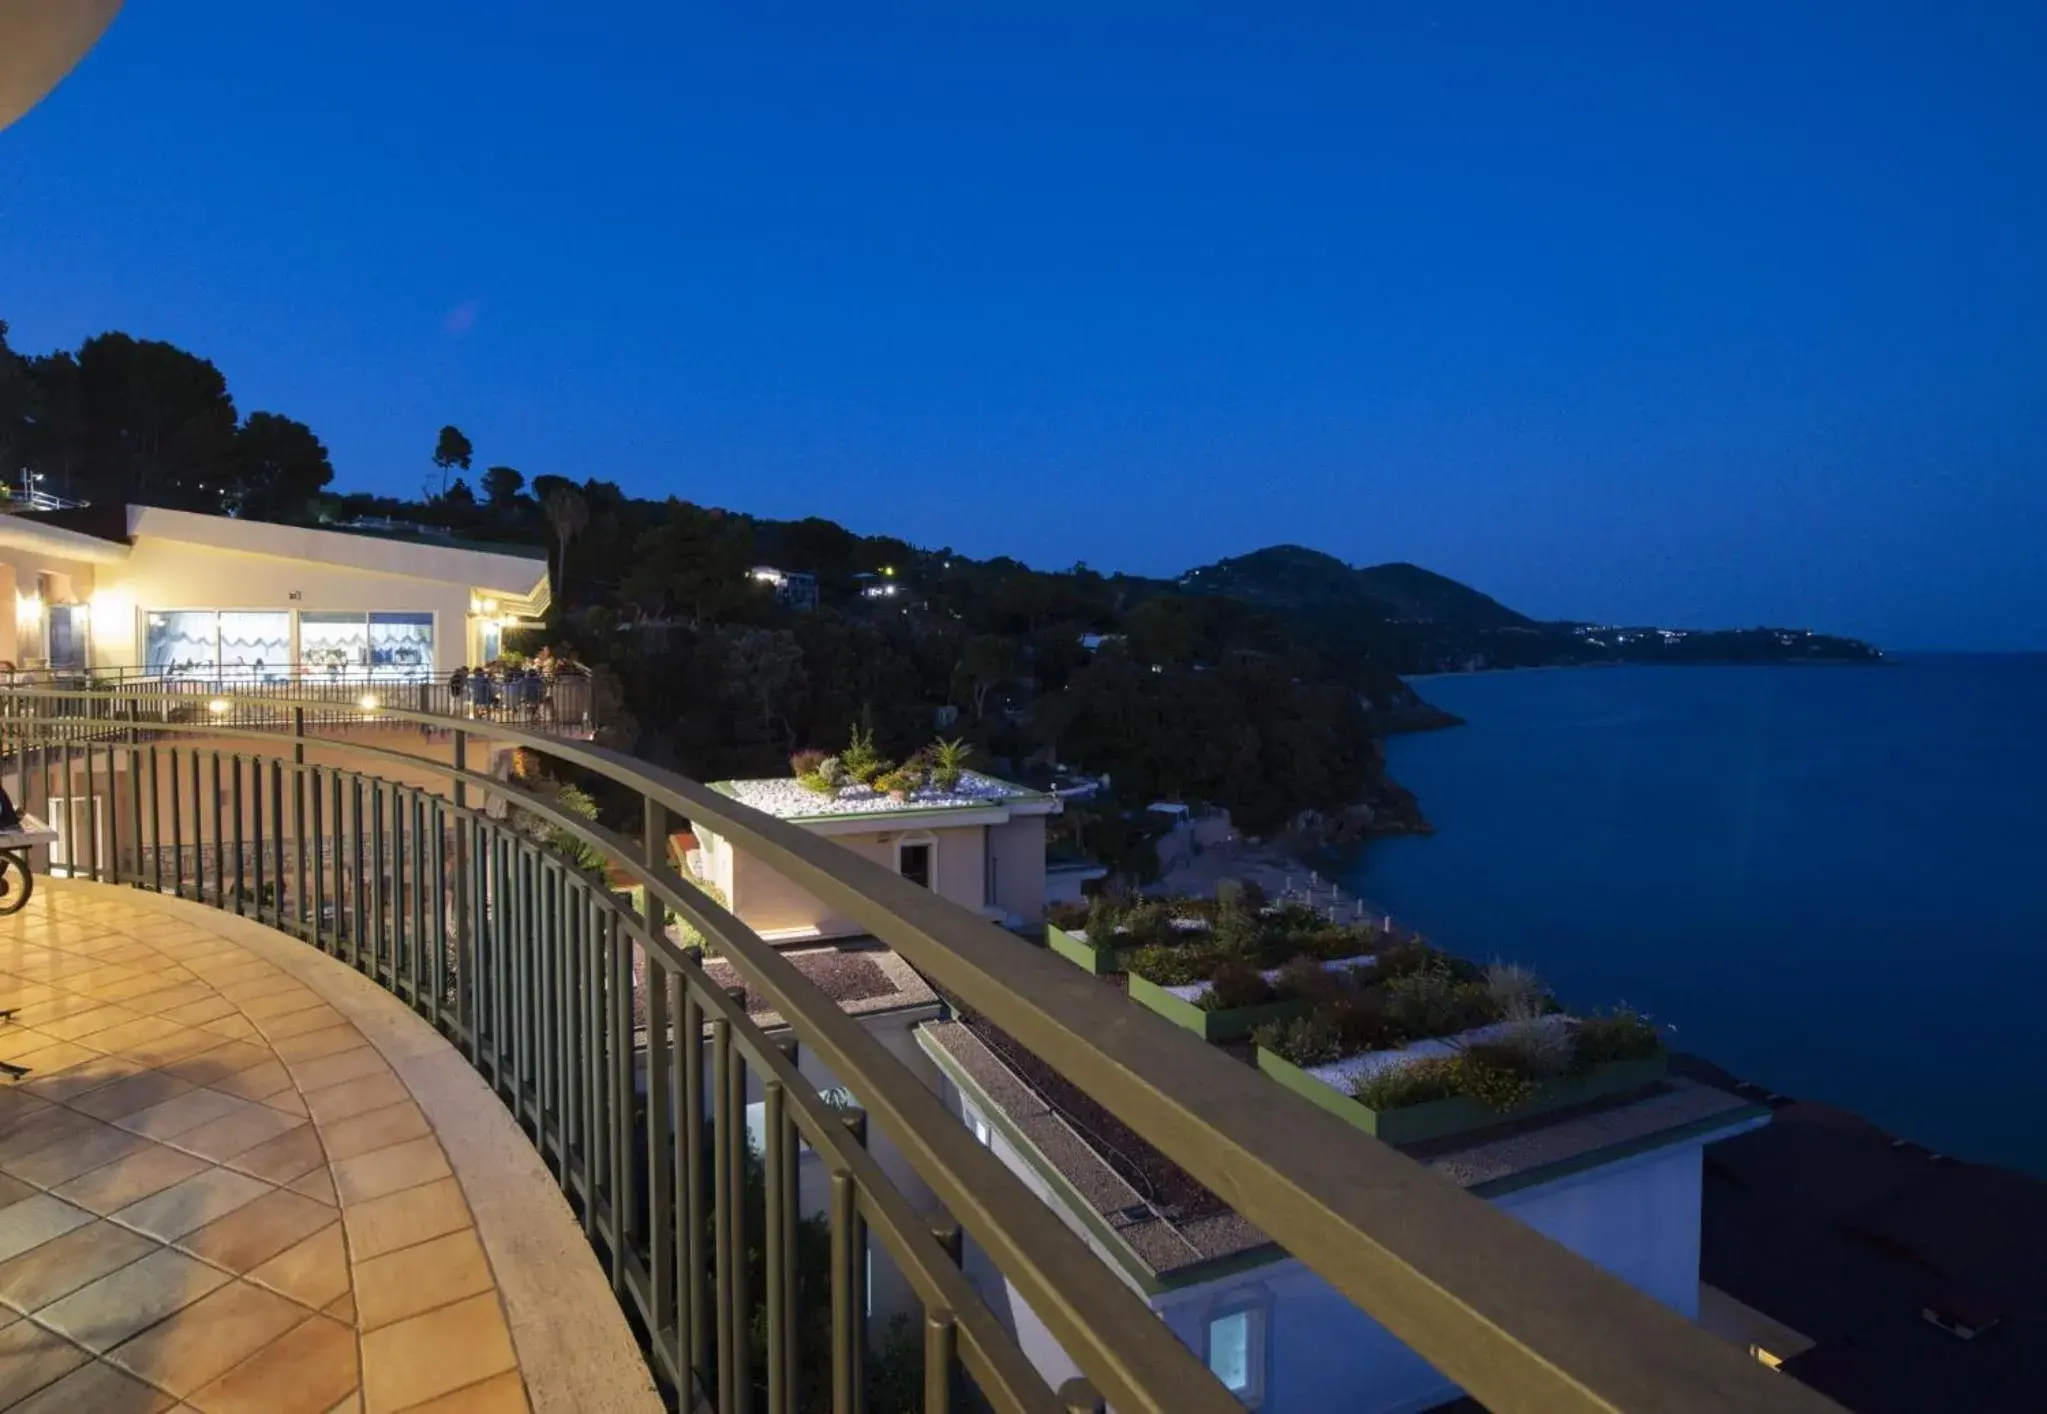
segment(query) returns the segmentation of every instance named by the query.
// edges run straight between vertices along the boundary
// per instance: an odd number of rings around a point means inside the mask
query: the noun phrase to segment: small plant
[[[1062,901],[1047,904],[1046,917],[1049,924],[1069,932],[1081,932],[1087,928],[1092,912],[1091,906],[1086,902]]]
[[[1320,1011],[1337,1030],[1348,1054],[1396,1048],[1412,1039],[1387,1012],[1383,990],[1347,983],[1338,977],[1335,989],[1321,1006]]]
[[[1576,1073],[1583,1073],[1609,1062],[1651,1058],[1660,1050],[1662,1043],[1657,1029],[1647,1018],[1623,1005],[1610,1015],[1585,1017],[1570,1029],[1570,1069]]]
[[[1224,1011],[1266,1004],[1278,1000],[1282,993],[1252,965],[1232,959],[1216,966],[1210,978],[1208,989],[1196,999],[1196,1005],[1205,1011]]]
[[[1521,965],[1497,960],[1485,969],[1484,982],[1490,997],[1502,1018],[1516,1020],[1538,1017],[1549,1011],[1550,999],[1548,989],[1533,971]]]
[[[805,788],[820,795],[835,796],[847,780],[843,766],[838,757],[819,752],[804,752],[792,757],[792,766],[802,765],[808,769],[797,769],[796,780]]]
[[[1199,950],[1176,947],[1169,944],[1151,943],[1118,954],[1125,970],[1159,986],[1191,985],[1204,981],[1214,968],[1213,959]]]
[[[791,754],[789,761],[792,775],[799,778],[816,773],[818,769],[828,757],[828,753],[815,749],[805,749]]]
[[[1542,1078],[1525,1069],[1525,1058],[1513,1048],[1489,1043],[1468,1047],[1451,1060],[1457,1091],[1499,1113],[1505,1113],[1533,1101]]]
[[[875,750],[872,729],[855,725],[850,731],[850,742],[839,758],[848,780],[856,784],[869,785],[890,769],[891,763]]]
[[[1371,1109],[1382,1112],[1450,1098],[1460,1092],[1459,1068],[1454,1057],[1427,1057],[1407,1062],[1387,1065],[1353,1082],[1352,1096]]]
[[[898,799],[905,799],[922,785],[922,781],[919,775],[905,767],[897,767],[877,776],[871,783],[874,788]]]
[[[932,765],[932,779],[941,790],[950,791],[957,787],[966,764],[974,752],[974,748],[963,739],[946,740],[941,738],[927,748]]]
[[[1259,1046],[1275,1053],[1297,1066],[1308,1067],[1332,1063],[1347,1053],[1341,1035],[1325,1017],[1311,1015],[1283,1022],[1268,1022],[1254,1029],[1253,1040]]]
[[[1085,926],[1086,937],[1097,949],[1117,946],[1119,941],[1117,931],[1122,909],[1117,899],[1110,895],[1098,895],[1091,901]]]
[[[1177,948],[1182,940],[1172,925],[1172,912],[1166,904],[1147,899],[1128,908],[1120,919],[1121,939],[1125,945],[1142,948],[1146,947]]]

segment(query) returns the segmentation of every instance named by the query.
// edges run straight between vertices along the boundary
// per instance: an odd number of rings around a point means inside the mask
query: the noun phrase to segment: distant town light
[[[365,711],[376,711],[380,705],[380,700],[375,694],[365,693],[358,700],[358,706]]]
[[[227,698],[215,697],[207,703],[207,710],[214,715],[224,715],[230,711],[232,705]]]

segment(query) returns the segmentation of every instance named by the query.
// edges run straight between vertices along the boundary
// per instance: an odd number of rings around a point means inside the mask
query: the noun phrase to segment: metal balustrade
[[[219,726],[289,725],[295,707],[305,709],[314,725],[389,719],[400,712],[466,721],[512,724],[575,735],[589,735],[598,727],[591,671],[579,665],[556,665],[544,672],[487,667],[451,669],[445,674],[409,667],[284,663],[250,668],[101,666],[89,669],[29,669],[0,674],[0,685],[79,691],[66,707],[68,716],[126,718],[142,703],[141,716],[163,721],[215,721]],[[93,693],[113,693],[106,708]]]
[[[250,708],[290,713],[290,731],[154,712],[146,693],[13,687],[0,704],[5,777],[26,809],[64,800],[70,863],[80,876],[192,898],[291,934],[372,978],[457,1045],[522,1124],[575,1210],[657,1372],[679,1407],[743,1414],[863,1409],[865,1249],[886,1252],[921,1302],[926,1414],[969,1409],[1225,1414],[1240,1407],[1154,1314],[902,1062],[784,958],[673,869],[664,855],[670,827],[699,821],[865,928],[1060,1071],[1494,1411],[1810,1414],[1835,1408],[1515,1221],[1020,939],[828,841],[622,754],[501,723],[453,724],[452,761],[402,750],[402,738],[322,738],[322,698],[257,696]],[[486,770],[485,745],[531,750],[639,802],[637,839],[581,818]],[[991,1260],[1087,1376],[1052,1391],[959,1267],[963,1231]],[[857,1100],[857,1112],[829,1101],[667,930],[671,918],[691,924]],[[828,1262],[804,1267],[797,1163],[807,1149],[826,1166]],[[864,1141],[885,1133],[944,1209],[922,1212],[890,1181]],[[644,913],[524,823],[597,855],[643,887]],[[744,1106],[757,1093],[765,1115],[756,1156]],[[447,728],[444,715],[390,710],[392,717]]]

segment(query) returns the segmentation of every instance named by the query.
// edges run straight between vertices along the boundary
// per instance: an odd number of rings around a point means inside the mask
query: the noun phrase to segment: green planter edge
[[[1306,1013],[1308,1004],[1304,998],[1283,998],[1272,1002],[1220,1011],[1208,1011],[1167,991],[1133,972],[1127,978],[1130,998],[1210,1042],[1236,1039],[1249,1034],[1255,1027],[1269,1020],[1287,1020]]]
[[[1498,1112],[1464,1095],[1386,1111],[1375,1111],[1262,1046],[1256,1050],[1259,1070],[1298,1094],[1388,1144],[1410,1145],[1488,1128],[1641,1088],[1667,1077],[1668,1053],[1660,1050],[1650,1058],[1610,1062],[1581,1077],[1564,1077],[1544,1083],[1533,1100],[1507,1112]]]
[[[1045,930],[1047,946],[1054,952],[1094,975],[1104,975],[1118,971],[1117,951],[1113,948],[1097,948],[1084,936],[1048,923]]]

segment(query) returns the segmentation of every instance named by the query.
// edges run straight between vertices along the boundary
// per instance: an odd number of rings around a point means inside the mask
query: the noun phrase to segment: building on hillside
[[[1460,1398],[1459,1389],[1318,1276],[1122,1127],[1105,1123],[1093,1102],[1012,1041],[978,1021],[934,1023],[918,1028],[919,1043],[943,1076],[947,1105],[1100,1256],[1107,1274],[1129,1285],[1247,1406],[1272,1414],[1419,1414]],[[1678,1077],[1656,1089],[1499,1128],[1461,1134],[1409,1149],[1424,1164],[1693,1320],[1699,1319],[1702,1150],[1706,1144],[1768,1123],[1768,1110],[1721,1089]],[[1079,1372],[1021,1296],[970,1242],[966,1269],[1053,1385]]]
[[[144,506],[90,506],[0,518],[0,588],[11,590],[16,613],[0,616],[0,659],[20,669],[146,671],[171,676],[283,679],[299,668],[392,681],[444,681],[456,668],[490,663],[500,655],[504,629],[539,618],[551,600],[545,553],[508,546],[431,545],[332,530],[288,526]]]
[[[788,571],[765,565],[753,567],[748,576],[755,582],[771,588],[777,602],[798,612],[814,610],[819,604],[818,582],[815,575],[809,573]]]
[[[927,790],[901,801],[871,790],[823,797],[789,778],[723,781],[712,786],[744,804],[796,824],[871,859],[983,917],[1015,928],[1042,921],[1046,894],[1045,820],[1061,809],[1057,797],[968,770],[952,791]],[[717,886],[735,917],[771,941],[851,936],[863,930],[699,825],[700,876]]]
[[[321,744],[306,748],[308,765],[380,776],[426,791],[446,788],[440,773],[413,773],[364,750],[400,727],[384,712],[401,709],[460,720],[513,721],[564,735],[587,736],[593,727],[589,676],[575,669],[546,673],[479,670],[500,654],[506,628],[537,619],[551,601],[544,555],[455,543],[425,544],[141,506],[91,506],[0,516],[0,590],[12,595],[15,613],[0,616],[0,683],[25,691],[86,687],[111,694],[91,707],[111,717],[178,725],[177,746],[232,755],[242,742],[227,730],[289,728],[294,711],[265,700],[296,703],[321,721]],[[125,824],[145,800],[186,843],[150,867],[192,879],[239,854],[250,871],[265,830],[278,834],[278,817],[258,818],[267,792],[252,781],[158,779],[155,754],[84,752],[36,777],[22,807],[45,817],[60,835],[46,862],[60,874],[122,857],[123,868],[135,869],[136,832]],[[499,745],[477,740],[466,757],[472,768],[502,774],[510,757]],[[452,761],[454,732],[429,730],[407,749]]]

